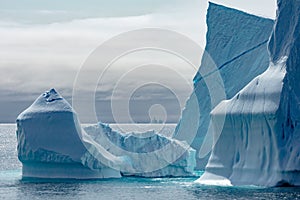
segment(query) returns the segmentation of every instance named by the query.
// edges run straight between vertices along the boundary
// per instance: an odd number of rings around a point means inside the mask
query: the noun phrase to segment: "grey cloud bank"
[[[207,1],[185,1],[181,0],[171,1],[139,1],[135,0],[125,1],[116,0],[103,2],[92,0],[83,2],[75,1],[46,1],[42,2],[34,0],[24,2],[14,1],[0,1],[0,61],[1,78],[0,83],[1,104],[0,109],[0,122],[14,122],[17,115],[35,99],[39,93],[53,87],[57,88],[71,103],[72,88],[77,73],[81,66],[92,51],[104,41],[120,33],[131,30],[148,27],[156,27],[174,30],[186,35],[204,47],[206,30],[205,19]],[[115,83],[108,81],[98,89],[96,103],[99,107],[105,117],[104,122],[111,122],[108,106],[108,99],[109,91]],[[154,97],[143,105],[136,106],[136,120],[141,121],[146,121],[149,117],[138,110],[148,106],[150,101],[154,102],[163,96],[166,99],[175,99],[165,93],[160,93],[159,97]],[[141,59],[141,55],[132,56],[115,65],[115,70],[125,67],[125,61],[131,67],[137,60]],[[176,122],[180,114],[176,106],[176,100],[169,104],[174,106],[171,122]],[[183,76],[192,80],[194,72],[181,70]],[[251,4],[244,1],[235,5],[243,4],[246,9]],[[183,86],[181,90],[184,96],[190,93]],[[270,9],[258,12],[265,12],[268,17],[272,15]],[[88,80],[84,90],[89,90]],[[163,59],[162,55],[156,59]],[[155,76],[154,72],[148,76]],[[154,54],[145,58],[151,58]],[[89,121],[88,117],[83,121]],[[271,4],[274,1],[268,0]],[[131,80],[132,84],[136,80]],[[179,90],[181,86],[178,82]],[[122,95],[117,97],[121,99]],[[150,89],[147,93],[149,96]]]

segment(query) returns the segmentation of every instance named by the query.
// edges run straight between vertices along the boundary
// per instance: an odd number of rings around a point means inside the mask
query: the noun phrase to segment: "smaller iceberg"
[[[66,100],[61,97],[53,88],[43,94],[27,109],[18,116],[17,123],[18,158],[22,163],[22,174],[23,178],[65,178],[84,179],[121,177],[120,171],[118,170],[123,162],[121,157],[117,157],[111,154],[94,142],[81,128],[79,121],[75,112]],[[97,157],[93,156],[90,152],[98,152]]]
[[[107,125],[101,123],[82,129],[76,113],[71,106],[54,88],[38,97],[36,101],[27,109],[18,116],[17,123],[18,158],[22,163],[22,174],[23,178],[61,178],[84,179],[113,178],[118,178],[124,175],[129,176],[152,177],[164,177],[193,176],[196,163],[195,158],[195,151],[183,142],[160,135],[152,131],[141,133],[122,134],[113,130]]]
[[[158,134],[153,131],[150,131],[138,133],[129,133],[123,134],[113,130],[107,124],[99,123],[96,125],[84,127],[85,130],[95,141],[112,154],[118,156],[125,156],[130,164],[131,169],[124,165],[121,169],[121,173],[125,176],[154,177],[181,177],[194,176],[194,169],[196,166],[196,151],[188,146],[185,142],[180,141]]]

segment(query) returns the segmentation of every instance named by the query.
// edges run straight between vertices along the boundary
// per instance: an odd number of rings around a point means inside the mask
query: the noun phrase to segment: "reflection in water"
[[[300,187],[296,188],[270,188],[250,187],[229,187],[207,186],[203,186],[195,184],[193,186],[186,189],[197,199],[210,199],[214,200],[225,199],[277,199],[300,199]]]
[[[57,181],[35,180],[28,181],[30,180],[20,180],[18,185],[17,186],[17,198],[20,199],[24,199],[24,197],[37,197],[40,199],[49,199],[49,197],[52,199],[56,199],[59,197],[73,197],[78,195],[80,191],[80,183],[78,182],[65,181],[61,182]]]
[[[57,181],[49,180],[34,179],[28,180],[20,180],[20,176],[11,176],[4,180],[0,180],[0,199],[20,199],[24,200],[43,199],[83,199],[81,200],[96,199],[114,200],[117,199],[142,199],[146,200],[161,199],[186,199],[190,200],[197,199],[225,199],[296,199],[300,199],[300,188],[268,188],[246,187],[223,187],[201,186],[194,183],[195,178],[156,178],[158,179],[137,178],[129,177],[131,178],[112,179],[92,181],[56,180]]]

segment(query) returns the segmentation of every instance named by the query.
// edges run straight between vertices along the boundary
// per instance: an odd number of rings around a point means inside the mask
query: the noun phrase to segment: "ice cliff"
[[[134,133],[127,135],[114,131],[108,126],[100,123],[94,126],[90,126],[82,129],[78,118],[75,111],[62,96],[53,89],[43,94],[27,109],[18,116],[17,123],[18,156],[23,165],[22,170],[23,177],[38,178],[63,178],[86,179],[118,177],[122,175],[149,177],[180,176],[192,176],[196,165],[195,156],[195,151],[186,144],[182,142],[159,135],[151,131],[144,133]]]
[[[233,97],[238,92],[255,77],[265,71],[269,65],[269,61],[267,49],[267,42],[272,30],[274,24],[273,20],[263,18],[251,15],[240,11],[211,3],[210,2],[207,14],[207,22],[208,30],[206,38],[207,42],[201,65],[198,72],[194,78],[194,91],[190,98],[187,102],[180,121],[173,136],[180,140],[185,140],[192,144],[191,146],[198,151],[197,161],[197,165],[198,169],[203,169],[207,163],[210,153],[211,145],[200,153],[199,149],[204,141],[205,136],[211,134],[211,127],[209,114],[214,107],[222,100]],[[224,95],[220,94],[210,94],[214,92],[218,93],[215,87],[209,88],[207,87],[219,84],[216,77],[219,72],[224,83],[222,86],[225,91]],[[215,65],[220,70],[211,71],[211,65]],[[195,139],[193,133],[197,133]]]
[[[269,54],[269,67],[265,72],[255,78],[235,96],[229,100],[223,101],[211,112],[215,137],[220,136],[216,143],[208,163],[204,174],[197,182],[204,184],[212,184],[219,183],[237,185],[256,185],[265,186],[300,185],[300,73],[300,0],[278,0],[277,19],[268,44]],[[258,64],[254,58],[252,63],[246,63],[253,66]],[[226,119],[223,127],[219,122],[222,118]]]

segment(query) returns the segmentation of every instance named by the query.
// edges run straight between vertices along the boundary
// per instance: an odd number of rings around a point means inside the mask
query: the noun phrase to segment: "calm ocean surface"
[[[160,199],[223,199],[292,199],[300,199],[300,188],[268,188],[246,187],[214,187],[202,186],[192,183],[197,178],[156,178],[152,179],[130,178],[113,179],[94,181],[68,181],[62,180],[58,181],[42,180],[21,180],[21,165],[17,158],[16,146],[15,125],[0,124],[0,200],[5,199],[18,199],[27,200],[42,199],[46,200],[51,199],[85,199],[83,200],[96,199],[114,200],[119,199],[141,199],[145,200],[149,199],[153,200]],[[166,135],[170,135],[175,125],[171,125],[163,131]],[[129,125],[126,125],[126,129],[130,131]],[[158,125],[152,125],[156,129]]]

